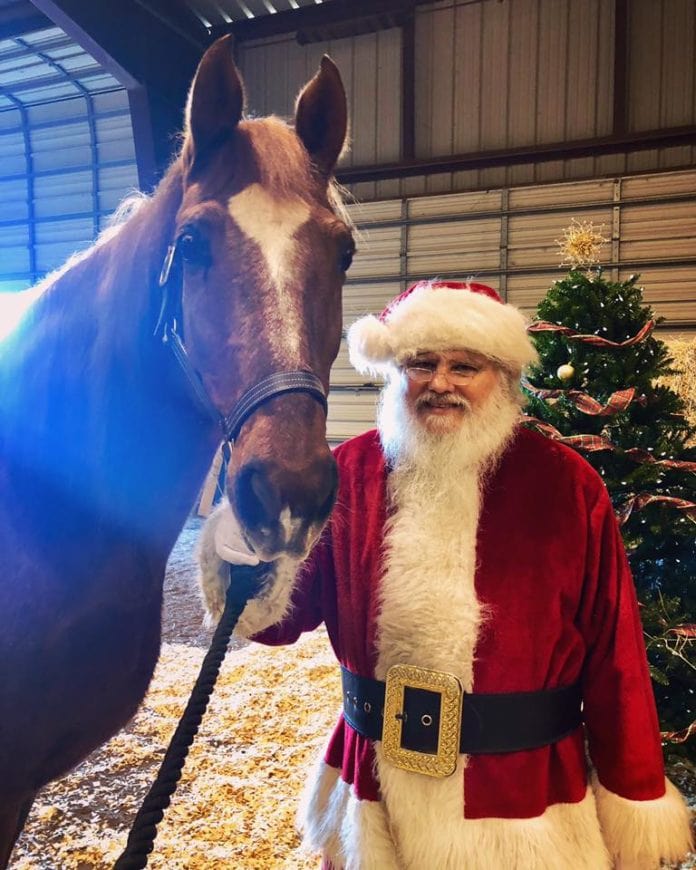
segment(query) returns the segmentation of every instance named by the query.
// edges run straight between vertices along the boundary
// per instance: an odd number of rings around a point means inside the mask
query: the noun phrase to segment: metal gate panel
[[[613,179],[585,182],[558,183],[514,188],[510,188],[508,203],[510,211],[521,211],[545,208],[556,212],[561,205],[576,206],[606,202],[611,202],[613,198],[614,183]]]
[[[696,172],[689,170],[689,171],[644,175],[622,178],[621,183],[621,195],[623,200],[640,199],[662,196],[668,197],[689,196],[693,197],[696,193]]]
[[[407,201],[408,208],[407,213],[410,219],[415,220],[433,217],[437,218],[449,215],[457,215],[499,211],[502,206],[502,191],[495,190],[461,194],[453,194],[414,198]]]

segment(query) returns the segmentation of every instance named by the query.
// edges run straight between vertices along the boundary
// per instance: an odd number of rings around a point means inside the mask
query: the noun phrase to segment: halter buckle
[[[176,243],[169,244],[162,266],[159,278],[159,286],[161,287],[165,286],[168,281],[176,253],[177,247]]]

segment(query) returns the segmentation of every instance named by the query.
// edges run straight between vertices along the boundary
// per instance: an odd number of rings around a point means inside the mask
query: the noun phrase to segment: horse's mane
[[[82,311],[94,321],[76,334],[76,346],[68,352],[104,362],[104,356],[127,342],[132,344],[134,323],[141,329],[152,328],[152,307],[158,303],[152,294],[167,241],[171,236],[183,189],[184,158],[181,152],[175,159],[154,193],[150,196],[133,190],[123,199],[94,243],[69,257],[65,263],[47,275],[29,291],[33,301],[24,323],[30,332],[40,321],[58,320],[66,309]],[[292,127],[281,118],[270,116],[241,122],[252,140],[263,182],[281,196],[301,195],[318,183],[317,172]],[[340,219],[353,229],[353,222],[344,202],[351,194],[332,178],[326,188],[329,205]],[[13,348],[16,364],[21,365],[21,357],[30,352],[33,341],[26,342],[23,337]],[[44,329],[37,340],[44,342],[44,353],[51,354],[50,332]],[[63,357],[61,365],[70,362]]]
[[[108,218],[106,227],[99,233],[98,237],[85,248],[75,252],[60,266],[48,273],[35,285],[29,290],[38,298],[61,279],[66,273],[91,256],[100,248],[117,236],[129,219],[150,201],[152,197],[139,191],[133,190],[127,194]]]
[[[4,415],[7,424],[13,417],[19,421],[27,412],[20,409],[34,400],[34,416],[56,415],[56,404],[65,391],[78,389],[90,379],[95,395],[106,386],[113,365],[127,365],[138,342],[137,336],[146,330],[152,331],[154,309],[159,303],[152,290],[181,197],[181,162],[175,161],[153,195],[130,194],[121,204],[107,227],[90,247],[74,255],[28,292],[34,300],[20,324],[0,345],[0,391],[4,398]]]

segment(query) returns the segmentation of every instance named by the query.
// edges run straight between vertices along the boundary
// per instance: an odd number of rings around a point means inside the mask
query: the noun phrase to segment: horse
[[[130,720],[147,690],[159,654],[163,580],[167,559],[222,441],[234,439],[225,490],[249,543],[265,562],[284,554],[306,555],[329,515],[337,488],[336,468],[326,441],[326,394],[341,335],[341,291],[355,246],[333,173],[346,139],[346,97],[338,70],[328,56],[298,95],[293,125],[276,117],[246,118],[244,86],[233,60],[229,36],[208,47],[195,73],[186,104],[181,148],[155,191],[91,246],[45,280],[21,324],[0,343],[0,867],[5,868],[38,789],[65,773]]]

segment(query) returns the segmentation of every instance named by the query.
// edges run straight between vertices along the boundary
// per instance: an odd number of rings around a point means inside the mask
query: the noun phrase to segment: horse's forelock
[[[312,165],[307,153],[293,129],[278,117],[269,117],[242,122],[240,126],[248,135],[260,176],[260,183],[276,195],[282,197],[301,196],[305,198],[312,195],[318,188],[317,178],[312,170]]]
[[[349,190],[333,178],[329,183],[327,191],[328,200],[334,212],[346,225],[355,235],[356,227],[347,207],[348,202],[356,202],[355,198]]]

